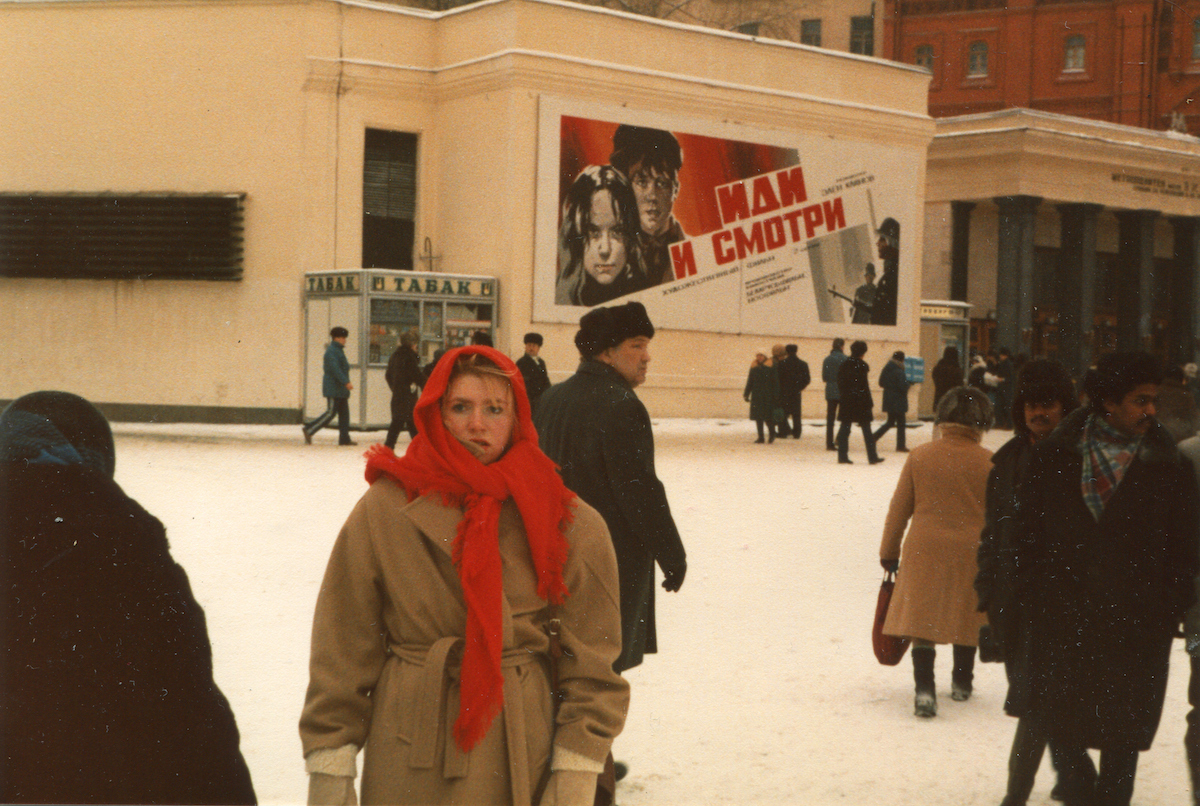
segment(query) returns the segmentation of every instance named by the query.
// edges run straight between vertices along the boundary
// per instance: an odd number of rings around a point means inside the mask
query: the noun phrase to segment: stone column
[[[1058,204],[1061,223],[1061,245],[1058,281],[1055,286],[1055,303],[1059,312],[1059,337],[1060,359],[1074,377],[1080,378],[1094,357],[1094,322],[1097,288],[1096,265],[1096,224],[1098,215],[1103,209],[1102,205],[1083,203]]]
[[[967,301],[968,295],[970,216],[972,209],[976,206],[974,202],[954,201],[951,203],[952,217],[951,266],[950,287],[950,300]]]
[[[1170,312],[1172,337],[1171,360],[1179,363],[1200,362],[1200,217],[1171,217],[1174,234],[1174,264],[1172,268],[1172,290]]]
[[[1032,333],[1034,250],[1034,229],[1037,206],[1042,200],[1038,197],[1019,195],[994,198],[999,210],[997,285],[997,346],[1006,346],[1015,354],[1027,349]]]
[[[1116,212],[1120,239],[1118,265],[1119,275],[1116,292],[1116,300],[1118,311],[1118,348],[1122,350],[1149,350],[1152,338],[1151,325],[1153,306],[1153,265],[1154,223],[1159,213],[1153,210],[1132,210]]]

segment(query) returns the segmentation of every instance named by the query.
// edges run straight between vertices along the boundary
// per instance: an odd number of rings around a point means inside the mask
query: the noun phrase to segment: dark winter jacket
[[[834,350],[823,360],[822,371],[822,379],[825,384],[825,401],[840,401],[838,382],[838,372],[841,366],[849,357],[841,351]]]
[[[786,401],[790,401],[796,398],[811,382],[810,370],[807,363],[794,354],[789,354],[777,363],[776,368],[779,380],[781,397]]]
[[[889,414],[905,414],[908,410],[908,391],[911,385],[907,380],[905,368],[893,360],[888,360],[881,371],[879,378],[879,385],[883,389],[882,410]]]
[[[544,360],[539,357],[533,357],[528,354],[523,354],[515,363],[522,374],[531,411],[536,411],[537,404],[541,396],[551,385]]]
[[[0,609],[0,630],[4,635],[0,683],[0,802],[245,804],[256,802],[250,775],[239,749],[239,734],[229,704],[215,684],[204,613],[193,596],[185,572],[171,558],[163,526],[104,474],[82,465],[28,464],[20,460],[0,465]]]
[[[931,372],[934,385],[934,407],[945,393],[951,389],[963,385],[963,371],[961,365],[953,359],[941,358]]]
[[[1034,447],[1027,474],[1019,492],[1018,598],[1030,606],[1022,611],[1031,640],[1024,656],[1015,661],[1029,669],[1027,691],[1009,691],[1008,711],[1015,715],[1034,714],[1092,748],[1130,746],[1149,749],[1161,716],[1172,638],[1194,597],[1193,581],[1200,563],[1197,556],[1198,494],[1190,463],[1182,458],[1166,431],[1157,422],[1140,442],[1140,447],[1097,522],[1082,497],[1080,439],[1089,411],[1074,411],[1046,440]]]
[[[618,672],[641,664],[644,653],[656,653],[654,562],[666,573],[682,573],[686,568],[685,550],[672,517],[664,489],[655,472],[653,435],[649,415],[635,393],[615,369],[601,362],[592,360],[582,362],[574,376],[544,392],[534,419],[541,449],[560,466],[565,485],[602,514],[611,534],[617,558],[621,592],[622,655],[613,666]]]
[[[873,397],[868,381],[869,365],[859,358],[848,357],[838,370],[837,382],[840,392],[840,403],[838,413],[838,421],[856,423],[871,421],[873,414]]]
[[[424,382],[424,377],[420,370],[418,356],[412,348],[402,344],[396,348],[389,360],[385,378],[392,392],[391,405],[393,419],[403,419],[410,416],[418,396],[418,392],[413,390],[413,385],[420,387]]]
[[[985,518],[977,559],[978,571],[974,586],[979,598],[979,610],[988,613],[988,629],[992,640],[1005,659],[1010,688],[1020,700],[1029,673],[1027,668],[1018,667],[1018,659],[1028,659],[1028,632],[1022,630],[1024,616],[1017,612],[1022,604],[1016,595],[1017,491],[1020,481],[1027,469],[1032,449],[1028,436],[1018,434],[1003,445],[992,457],[993,467],[988,478]]]
[[[347,398],[351,395],[347,386],[350,382],[349,370],[350,366],[345,354],[344,346],[336,341],[331,341],[325,350],[323,362],[323,396],[327,398]]]
[[[744,399],[750,402],[750,420],[773,420],[774,409],[781,405],[780,386],[776,368],[766,364],[754,366],[750,369],[744,391]]]

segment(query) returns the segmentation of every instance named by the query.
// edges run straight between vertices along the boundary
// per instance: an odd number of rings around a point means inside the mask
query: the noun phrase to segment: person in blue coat
[[[911,385],[907,379],[905,369],[905,355],[903,351],[896,351],[882,369],[879,378],[879,384],[883,391],[882,408],[887,417],[886,423],[872,435],[876,443],[892,427],[896,427],[896,452],[908,452],[905,444],[906,428],[906,414],[908,410],[908,391]]]
[[[303,426],[305,442],[311,444],[313,435],[330,423],[335,415],[338,419],[339,437],[339,445],[354,445],[349,436],[349,414],[348,399],[353,386],[349,374],[350,366],[345,354],[345,345],[349,334],[347,328],[336,326],[330,330],[331,340],[325,351],[323,362],[323,394],[327,400],[327,410],[316,418]]]

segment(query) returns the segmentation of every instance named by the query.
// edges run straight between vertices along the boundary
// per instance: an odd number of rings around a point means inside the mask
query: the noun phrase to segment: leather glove
[[[353,777],[332,775],[323,773],[310,773],[307,806],[357,806],[357,800]]]
[[[664,569],[664,579],[661,586],[668,592],[677,592],[682,586],[686,572],[686,562],[681,562],[678,567],[673,568],[669,570]]]
[[[572,770],[557,770],[552,773],[538,806],[593,806],[595,801],[598,777],[596,773]]]
[[[884,570],[890,573],[896,573],[899,566],[899,559],[881,559],[880,563]]]

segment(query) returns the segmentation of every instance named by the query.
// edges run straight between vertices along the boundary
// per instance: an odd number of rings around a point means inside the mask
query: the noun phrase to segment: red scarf
[[[502,502],[512,496],[521,515],[538,581],[538,596],[560,605],[568,593],[561,574],[568,550],[563,531],[572,518],[571,507],[575,495],[563,485],[554,463],[539,449],[523,378],[511,360],[491,347],[470,346],[451,350],[438,361],[413,412],[418,432],[401,459],[383,445],[373,445],[367,452],[366,478],[369,484],[385,474],[403,486],[410,500],[437,492],[444,504],[464,508],[453,546],[453,560],[458,570],[467,612],[465,643],[461,675],[461,705],[453,731],[459,747],[468,752],[483,736],[504,705],[501,663],[503,626],[501,622],[503,593],[498,528]],[[517,415],[511,446],[501,458],[485,466],[447,431],[442,422],[441,403],[456,359],[474,353],[487,357],[508,374]]]

